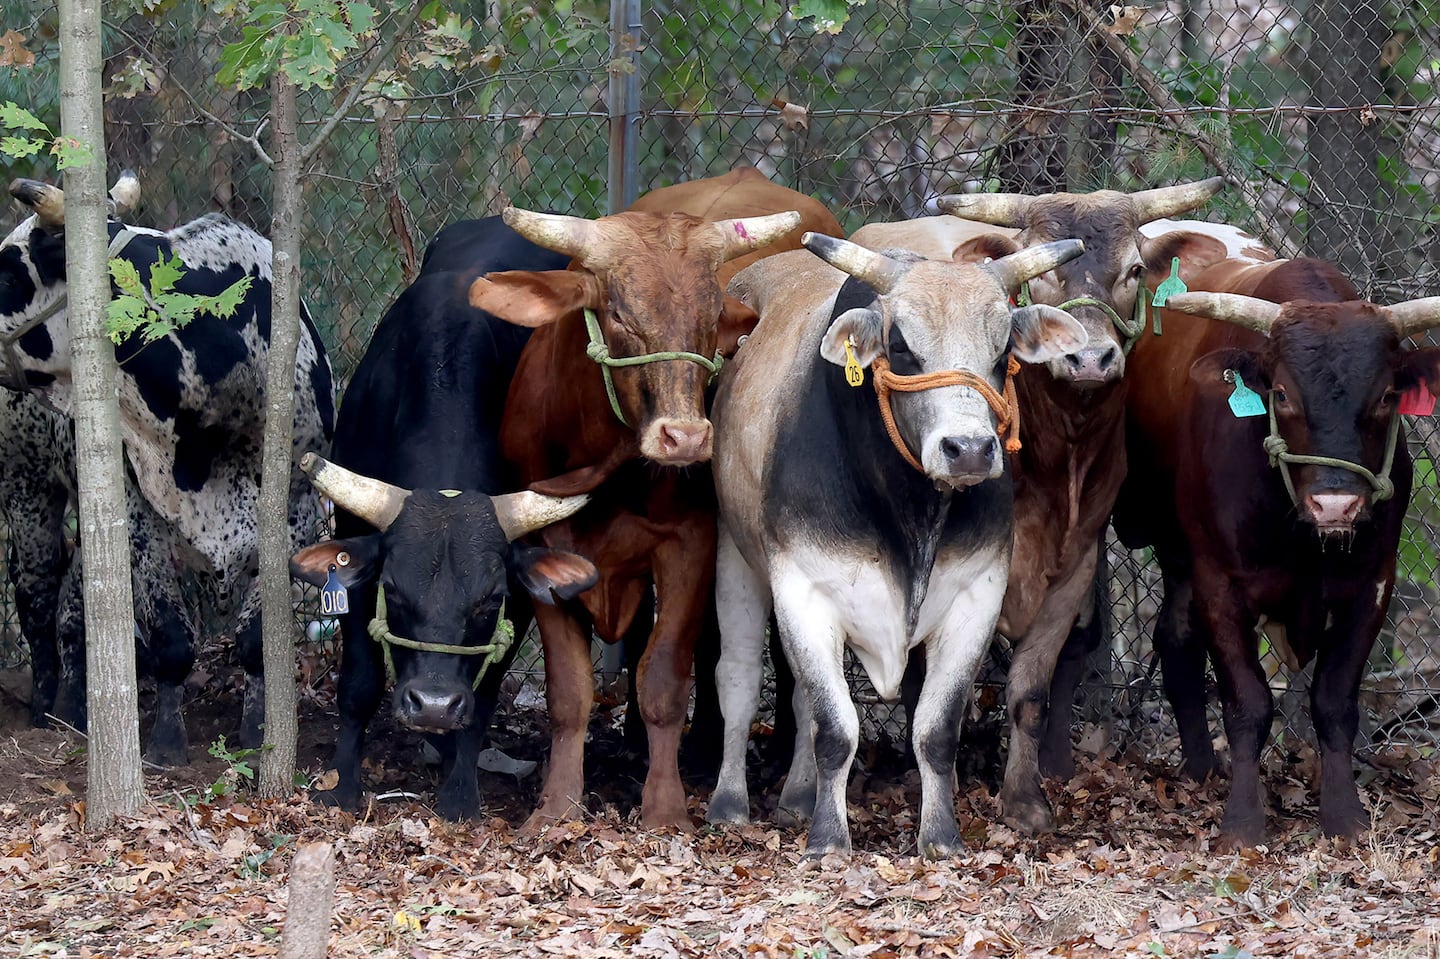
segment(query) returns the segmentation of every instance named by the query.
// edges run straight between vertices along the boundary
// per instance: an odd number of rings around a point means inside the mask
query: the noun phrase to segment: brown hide
[[[519,484],[545,491],[592,491],[592,503],[573,519],[550,526],[539,535],[546,545],[562,544],[595,562],[601,580],[578,599],[602,640],[617,642],[631,626],[645,590],[653,580],[657,602],[656,622],[637,674],[639,706],[649,734],[650,764],[642,801],[642,821],[648,826],[689,824],[675,756],[686,709],[695,641],[713,585],[715,541],[714,495],[708,463],[677,469],[641,459],[636,431],[618,421],[607,398],[599,366],[586,356],[587,337],[581,313],[573,312],[537,329],[526,347],[511,385],[502,432],[502,448]],[[549,607],[536,611],[545,651],[552,730],[551,768],[531,828],[583,811],[583,738],[594,690],[588,647],[589,626],[567,608]],[[678,213],[711,221],[800,210],[802,223],[782,240],[718,266],[721,288],[734,272],[760,256],[796,248],[806,230],[839,235],[838,221],[812,199],[773,183],[748,167],[720,177],[663,188],[639,199],[632,209],[679,222]],[[693,392],[695,408],[703,416],[704,370],[692,363],[671,362]],[[645,249],[638,231],[636,247],[616,253],[642,265],[671,252]],[[702,351],[687,343],[674,343],[666,348]],[[617,390],[622,388],[623,371],[616,371]]]

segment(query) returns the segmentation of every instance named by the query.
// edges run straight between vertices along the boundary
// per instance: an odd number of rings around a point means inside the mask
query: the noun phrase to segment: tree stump
[[[293,861],[288,888],[288,904],[278,959],[323,959],[327,952],[335,886],[335,850],[330,842],[305,845],[297,853]]]

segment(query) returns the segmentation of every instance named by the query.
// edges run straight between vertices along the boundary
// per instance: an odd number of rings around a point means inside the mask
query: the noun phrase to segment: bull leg
[[[786,653],[797,677],[797,697],[804,696],[813,724],[813,760],[816,773],[814,811],[805,848],[806,857],[819,857],[832,852],[847,854],[851,848],[845,792],[859,737],[859,718],[843,671],[844,629],[826,603],[820,603],[802,576],[791,573],[776,580],[774,593],[775,611]],[[780,800],[783,808],[792,808],[797,787],[791,777]],[[799,742],[791,772],[806,759]],[[811,724],[796,716],[802,734]]]
[[[1193,581],[1173,576],[1167,572],[1164,576],[1164,598],[1155,628],[1154,641],[1160,659],[1164,692],[1175,713],[1182,749],[1182,775],[1199,782],[1216,772],[1217,765],[1206,713],[1205,670],[1206,662],[1206,641],[1197,631],[1209,628],[1195,612]]]
[[[477,820],[481,811],[478,782],[477,764],[485,729],[484,725],[473,725],[438,738],[444,740],[442,754],[443,760],[441,785],[437,793],[435,812],[442,818],[452,821]]]
[[[1039,742],[1046,723],[1049,692],[1057,658],[1093,582],[1096,562],[1095,550],[1086,550],[1073,570],[1049,587],[1029,634],[1021,639],[1013,656],[1007,678],[1007,699],[1010,724],[1009,753],[999,802],[1004,822],[1023,833],[1033,835],[1054,830],[1053,814],[1042,788],[1039,764]]]
[[[1232,773],[1230,790],[1221,827],[1221,847],[1250,847],[1262,841],[1265,823],[1259,775],[1259,758],[1268,737],[1273,714],[1273,698],[1260,662],[1258,643],[1253,635],[1257,619],[1244,611],[1223,573],[1202,578],[1198,569],[1195,587],[1203,618],[1213,637],[1212,654],[1221,690],[1224,724],[1231,751]]]
[[[258,613],[236,631],[236,649],[245,677],[239,738],[240,747],[250,749],[259,748],[263,743],[264,703],[263,642],[260,617]]]
[[[715,671],[717,694],[724,721],[722,760],[717,782],[707,810],[707,821],[743,824],[750,821],[746,760],[750,729],[758,708],[767,617],[770,600],[768,582],[748,565],[722,524],[718,534],[715,603],[721,640]]]
[[[716,679],[716,675],[720,654],[720,636],[718,614],[712,593],[706,604],[703,624],[696,643],[695,660],[695,692],[693,713],[682,747],[682,764],[688,776],[710,777],[716,773],[723,750],[724,736],[724,721]]]
[[[799,683],[792,683],[790,710],[796,729],[794,735],[790,762],[776,812],[777,821],[783,825],[798,826],[810,821],[815,811],[818,774],[815,751],[815,725],[813,709],[809,696]]]
[[[627,673],[627,702],[623,728],[623,741],[626,750],[638,756],[648,754],[648,738],[639,702],[638,679],[641,661],[648,646],[650,634],[654,627],[655,604],[653,587],[645,589],[634,619],[622,640]]]
[[[777,769],[783,765],[788,765],[792,759],[799,728],[796,711],[793,705],[796,695],[796,683],[794,674],[784,653],[778,626],[772,612],[768,619],[768,644],[774,680],[775,718],[769,744],[764,754],[767,764]],[[766,589],[766,605],[769,606],[768,583]]]
[[[29,646],[32,678],[31,723],[38,728],[48,725],[47,715],[54,710],[61,670],[56,630],[61,587],[65,575],[66,559],[62,531],[62,523],[67,494],[61,488],[54,497],[37,491],[23,490],[15,492],[18,501],[30,503],[46,502],[46,509],[38,516],[9,518],[9,573],[13,583],[17,613],[21,630]]]
[[[88,709],[86,684],[87,674],[86,650],[84,632],[84,610],[80,555],[78,549],[65,573],[62,581],[56,627],[56,643],[58,654],[59,678],[54,706],[54,715],[83,732],[87,727]]]
[[[594,670],[588,633],[572,615],[559,607],[536,605],[535,612],[542,639],[547,690],[547,702],[551,728],[550,764],[540,798],[540,804],[524,825],[523,832],[532,834],[557,821],[578,819],[585,811],[583,755],[585,735],[594,701]]]
[[[980,566],[975,578],[957,592],[947,618],[927,642],[927,671],[915,712],[913,745],[921,776],[921,807],[917,842],[920,855],[934,859],[957,855],[963,847],[955,814],[954,793],[956,751],[965,709],[982,660],[992,640],[1007,581],[1008,563],[998,559]]]
[[[352,592],[351,599],[356,611],[341,617],[342,654],[337,689],[337,707],[340,720],[335,750],[331,763],[337,774],[337,783],[331,790],[315,790],[312,795],[315,801],[352,811],[358,809],[362,794],[361,766],[366,728],[378,707],[386,685],[379,648],[368,636],[366,625],[375,601],[375,589],[371,585],[363,592],[358,589]]]
[[[682,540],[662,542],[654,552],[653,564],[657,612],[655,627],[639,670],[639,698],[649,740],[649,768],[642,795],[642,824],[648,828],[671,827],[692,828],[678,766],[679,742],[686,715],[694,656],[694,645],[714,588],[716,539],[713,524],[696,524],[695,534]]]
[[[1353,749],[1359,723],[1358,708],[1359,687],[1370,651],[1388,605],[1394,571],[1380,586],[1375,607],[1360,601],[1355,609],[1336,612],[1333,626],[1318,652],[1311,690],[1311,713],[1320,747],[1321,773],[1319,791],[1319,821],[1322,832],[1330,836],[1354,836],[1368,824],[1368,817],[1357,793],[1353,765]]]
[[[1093,576],[1090,596],[1066,639],[1056,663],[1049,694],[1049,708],[1039,748],[1039,769],[1042,777],[1068,781],[1075,773],[1074,749],[1071,737],[1071,727],[1077,691],[1085,672],[1090,655],[1098,649],[1107,634],[1104,626],[1108,600],[1105,577],[1102,566],[1105,546],[1102,538],[1097,551],[1097,573]]]
[[[194,653],[188,630],[169,596],[154,597],[151,614],[155,622],[146,624],[149,641],[149,660],[152,665],[157,688],[156,715],[145,749],[146,760],[161,766],[183,766],[189,763],[188,738],[182,711],[183,685],[193,667]]]

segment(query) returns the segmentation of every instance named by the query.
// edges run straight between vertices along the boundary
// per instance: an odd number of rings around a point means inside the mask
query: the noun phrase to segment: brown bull
[[[1320,748],[1319,823],[1325,834],[1353,834],[1369,821],[1357,795],[1351,764],[1358,723],[1357,689],[1393,588],[1398,543],[1411,485],[1411,465],[1401,430],[1397,401],[1405,390],[1440,388],[1440,350],[1406,348],[1406,336],[1440,325],[1440,297],[1383,308],[1361,300],[1354,286],[1327,262],[1309,259],[1263,262],[1230,258],[1201,272],[1188,293],[1171,299],[1163,316],[1163,337],[1145,336],[1133,351],[1128,433],[1130,471],[1115,510],[1116,531],[1128,547],[1153,546],[1164,577],[1164,599],[1154,638],[1179,725],[1186,773],[1201,778],[1216,768],[1205,712],[1204,668],[1207,651],[1217,673],[1233,777],[1222,825],[1223,844],[1254,844],[1265,834],[1258,759],[1269,733],[1274,703],[1260,662],[1259,625],[1294,669],[1316,659],[1310,706]]]
[[[506,221],[531,240],[575,257],[569,271],[491,274],[471,287],[473,305],[535,328],[511,385],[501,444],[521,483],[540,491],[591,492],[588,509],[541,534],[546,545],[582,551],[594,561],[601,578],[575,605],[546,607],[536,613],[544,647],[552,739],[550,769],[530,829],[583,813],[583,742],[594,696],[589,629],[610,643],[626,634],[652,583],[657,603],[654,627],[638,672],[638,704],[648,732],[649,769],[642,796],[642,823],[648,827],[690,824],[676,759],[696,641],[713,587],[715,540],[714,495],[708,467],[713,441],[703,395],[717,356],[729,356],[757,321],[754,311],[721,292],[736,268],[760,256],[797,248],[805,231],[839,233],[839,223],[816,202],[744,167],[724,176],[654,191],[623,213],[593,221],[512,211]],[[604,359],[642,358],[640,364],[601,366]]]
[[[1054,819],[1041,787],[1040,749],[1049,706],[1055,707],[1054,735],[1047,738],[1046,771],[1064,775],[1072,769],[1068,733],[1069,702],[1048,704],[1051,680],[1061,648],[1088,598],[1095,573],[1097,549],[1125,472],[1124,424],[1126,351],[1146,321],[1145,277],[1169,268],[1171,257],[1187,246],[1213,246],[1202,237],[1180,232],[1149,239],[1140,226],[1202,205],[1223,186],[1221,178],[1128,194],[1113,191],[1037,196],[982,194],[941,198],[938,205],[953,216],[862,227],[854,241],[876,248],[900,247],[932,258],[977,261],[1072,236],[1084,241],[1085,253],[1028,282],[1030,299],[1066,310],[1087,328],[1087,347],[1022,369],[1015,379],[1021,418],[1021,449],[1011,460],[1015,481],[1014,553],[998,630],[1016,645],[1006,687],[1011,730],[1001,809],[1007,823],[1029,833],[1050,830]],[[997,234],[994,225],[1019,232]]]

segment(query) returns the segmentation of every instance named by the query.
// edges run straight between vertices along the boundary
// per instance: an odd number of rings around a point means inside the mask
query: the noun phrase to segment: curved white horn
[[[1164,308],[1236,325],[1268,335],[1272,326],[1281,313],[1282,305],[1266,300],[1239,294],[1208,292],[1192,292],[1168,297]]]
[[[541,213],[508,206],[502,213],[503,221],[516,232],[540,246],[574,257],[579,257],[592,242],[595,234],[595,222],[586,218],[555,214]]]
[[[1036,198],[1025,194],[1007,193],[978,193],[974,194],[956,194],[938,198],[936,202],[939,209],[948,214],[970,220],[1008,227],[1024,227],[1030,206]]]
[[[1014,292],[1022,282],[1045,273],[1084,253],[1084,243],[1077,239],[1066,239],[1041,244],[1023,249],[985,264],[985,269],[992,273],[1007,292]]]
[[[1410,300],[1391,306],[1386,310],[1391,322],[1402,337],[1413,335],[1440,326],[1440,296]]]
[[[20,178],[12,181],[8,190],[16,200],[29,207],[37,214],[41,226],[54,230],[64,227],[64,191],[52,185],[31,179]]]
[[[802,218],[799,212],[790,211],[782,213],[716,221],[712,224],[722,243],[717,265],[775,242],[798,227]]]
[[[121,173],[119,178],[109,191],[109,196],[113,204],[113,212],[116,217],[122,219],[132,214],[138,205],[140,197],[140,185],[136,172],[127,169]]]
[[[515,493],[496,495],[491,498],[501,527],[507,539],[512,541],[524,535],[571,516],[587,503],[590,498],[588,494],[565,497],[549,496],[531,491],[523,491]]]
[[[307,452],[302,458],[300,466],[317,490],[334,501],[339,506],[369,523],[382,532],[387,529],[398,515],[410,491],[351,471],[337,465],[312,452]]]
[[[802,245],[834,267],[868,284],[882,295],[890,292],[899,281],[909,272],[910,264],[905,264],[849,241],[807,231],[801,238]]]
[[[1207,202],[1225,186],[1225,178],[1216,176],[1205,180],[1136,192],[1129,194],[1141,224],[1198,208]]]

